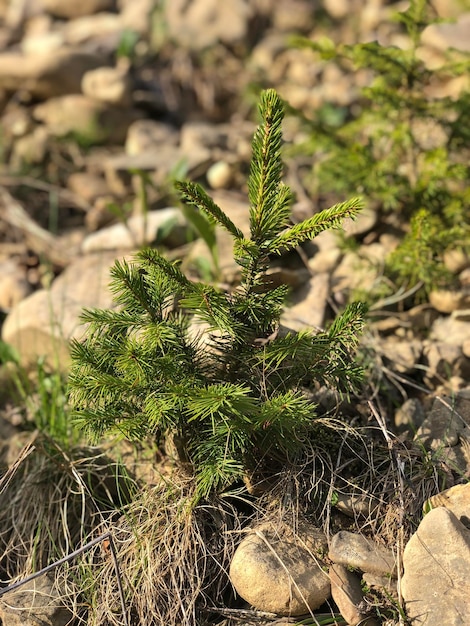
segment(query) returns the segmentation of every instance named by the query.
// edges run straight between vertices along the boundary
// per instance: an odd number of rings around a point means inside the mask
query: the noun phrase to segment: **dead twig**
[[[35,253],[46,258],[52,263],[60,267],[64,267],[69,264],[70,260],[69,255],[54,235],[37,224],[28,214],[21,204],[4,188],[0,186],[0,215],[4,221],[21,231],[27,243]]]

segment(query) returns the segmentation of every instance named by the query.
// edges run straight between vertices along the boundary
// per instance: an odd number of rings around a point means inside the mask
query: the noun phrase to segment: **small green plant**
[[[11,366],[8,372],[10,400],[24,407],[26,422],[52,442],[53,446],[58,446],[67,450],[78,443],[81,435],[77,428],[71,423],[67,401],[67,384],[64,374],[48,366],[43,359],[38,359],[34,370],[28,373],[20,364],[19,357],[12,348],[3,342],[0,342],[0,361],[8,362]]]
[[[335,62],[346,72],[359,70],[371,72],[371,81],[343,124],[330,121],[320,114],[306,123],[310,129],[310,139],[298,150],[319,156],[309,185],[312,192],[324,189],[341,193],[357,190],[384,212],[396,211],[412,226],[397,252],[388,260],[386,272],[406,290],[421,284],[424,292],[441,285],[449,285],[450,273],[445,271],[443,257],[446,250],[457,247],[470,251],[470,231],[467,215],[470,196],[468,181],[470,174],[469,158],[470,92],[462,90],[458,95],[440,95],[435,86],[469,73],[470,65],[468,56],[451,49],[447,51],[445,60],[440,67],[429,69],[419,55],[423,31],[428,25],[440,21],[432,17],[432,4],[426,0],[411,0],[407,9],[397,14],[397,20],[404,26],[410,42],[408,50],[373,42],[337,45],[327,38],[317,41],[296,38],[295,44],[311,48],[327,62]],[[422,253],[417,264],[417,250]]]
[[[171,263],[154,249],[140,250],[133,263],[118,261],[112,270],[112,287],[119,310],[86,310],[81,319],[90,325],[84,342],[73,341],[69,386],[75,421],[96,438],[111,430],[134,440],[149,436],[172,438],[181,461],[192,470],[196,483],[196,500],[225,489],[251,469],[277,467],[302,448],[315,431],[315,408],[303,390],[311,385],[328,383],[339,390],[349,390],[360,380],[361,370],[351,357],[363,324],[364,304],[352,303],[325,332],[284,333],[278,324],[288,288],[270,284],[266,274],[270,256],[281,255],[326,229],[339,227],[343,218],[356,216],[362,205],[357,198],[335,205],[298,224],[290,226],[291,189],[281,182],[282,168],[281,152],[283,105],[275,91],[267,90],[261,95],[260,109],[262,121],[254,136],[251,169],[248,182],[250,225],[250,238],[246,237],[197,183],[181,182],[176,185],[184,201],[232,234],[234,242],[234,256],[241,269],[241,284],[229,294],[204,282],[191,282],[175,263]],[[203,324],[199,332],[192,332],[194,320]]]

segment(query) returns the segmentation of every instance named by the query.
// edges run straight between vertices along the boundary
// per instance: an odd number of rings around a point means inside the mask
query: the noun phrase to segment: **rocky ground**
[[[131,255],[140,245],[157,242],[192,275],[211,270],[211,255],[181,213],[171,182],[178,176],[201,181],[241,230],[247,229],[246,187],[251,138],[256,122],[254,107],[260,87],[274,86],[290,105],[307,115],[325,105],[353,107],[367,76],[342,73],[335,64],[315,61],[310,52],[289,46],[290,34],[327,35],[346,42],[378,40],[404,46],[403,36],[390,14],[406,4],[381,1],[233,0],[219,3],[207,0],[160,2],[153,0],[1,0],[0,5],[0,105],[3,163],[0,170],[0,305],[3,340],[16,348],[25,366],[41,357],[67,371],[69,339],[83,333],[78,317],[83,306],[112,306],[107,274],[115,259]],[[372,470],[368,487],[354,485],[349,474],[332,487],[335,521],[326,535],[309,522],[293,534],[290,528],[259,525],[238,545],[230,569],[231,581],[247,606],[230,610],[220,619],[273,622],[331,606],[349,624],[405,623],[433,625],[467,623],[470,562],[470,262],[450,253],[445,263],[459,278],[460,289],[435,291],[421,304],[406,308],[400,300],[373,303],[361,350],[368,357],[371,395],[349,409],[366,431],[380,436],[395,478],[376,487]],[[344,225],[349,246],[336,234],[326,231],[294,258],[284,259],[270,270],[273,280],[291,285],[293,298],[281,321],[291,329],[323,328],[357,288],[370,290],[381,277],[382,260],[399,242],[400,230],[386,222],[377,207],[367,207],[357,222]],[[469,52],[470,14],[458,0],[433,3],[442,16],[458,17],[457,23],[431,27],[426,34],[424,55],[433,60],[451,44]],[[310,216],[319,208],[304,186],[305,157],[293,156],[286,163],[286,180],[295,191],[294,220]],[[238,272],[223,232],[217,234],[222,285],[235,286]],[[407,614],[381,615],[373,600],[389,595]],[[295,145],[301,132],[297,119],[287,116],[284,127],[286,145]],[[15,408],[6,403],[2,410],[5,445],[12,437]],[[19,623],[13,613],[2,600],[0,611],[4,626]],[[64,624],[70,618],[55,607],[45,623]],[[447,90],[462,89],[461,83],[446,85]],[[429,511],[418,524],[423,506]],[[21,624],[34,623],[22,614]]]

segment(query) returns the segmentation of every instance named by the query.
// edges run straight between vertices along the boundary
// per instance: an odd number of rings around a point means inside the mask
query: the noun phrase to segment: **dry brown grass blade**
[[[7,490],[16,472],[23,462],[35,449],[34,442],[37,436],[35,432],[30,441],[23,447],[14,463],[10,466],[8,468],[4,475],[0,479],[0,494]]]

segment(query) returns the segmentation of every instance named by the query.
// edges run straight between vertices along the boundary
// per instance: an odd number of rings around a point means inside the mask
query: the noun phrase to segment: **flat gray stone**
[[[71,611],[63,605],[60,599],[60,591],[55,588],[51,577],[45,575],[37,578],[2,596],[0,600],[0,617],[2,626],[65,626],[71,623],[73,616]]]
[[[378,545],[371,540],[358,534],[346,531],[341,531],[333,536],[330,544],[329,557],[334,563],[357,569],[363,572],[368,572],[380,575],[396,575],[396,568],[395,559],[392,551]]]

